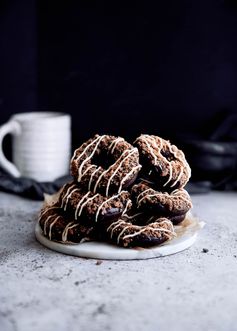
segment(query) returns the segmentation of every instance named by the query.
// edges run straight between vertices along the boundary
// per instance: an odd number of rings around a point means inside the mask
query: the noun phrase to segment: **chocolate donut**
[[[105,232],[107,240],[120,246],[127,247],[146,247],[160,244],[168,240],[169,240],[175,236],[174,230],[172,222],[165,218],[160,218],[159,221],[143,226],[135,225],[131,222],[124,219],[120,219],[114,222],[108,226]]]
[[[106,196],[111,194],[118,193],[130,186],[134,182],[141,167],[139,163],[139,156],[138,149],[134,147],[123,139],[124,138],[105,135],[96,135],[83,144],[77,149],[75,151],[71,161],[71,173],[75,181],[79,182],[81,186],[85,187],[85,189],[94,193],[98,192]]]
[[[133,186],[132,191],[132,196],[134,203],[137,206],[137,210],[141,212],[141,211],[149,214],[154,215],[154,217],[160,216],[164,216],[172,220],[174,224],[178,224],[184,219],[186,214],[191,207],[192,209],[192,204],[191,199],[188,193],[185,189],[177,189],[170,193],[164,192],[159,192],[146,183],[142,182]],[[155,221],[152,218],[151,221]]]
[[[96,239],[96,232],[93,226],[90,226],[76,222],[71,218],[66,215],[60,207],[56,204],[51,206],[44,207],[41,211],[39,218],[39,224],[45,237],[46,237],[50,240],[65,243],[80,243],[82,242]]]
[[[80,243],[88,240],[105,241],[124,247],[147,247],[161,244],[166,241],[172,239],[175,235],[173,224],[181,222],[192,205],[189,195],[183,188],[189,179],[191,174],[190,168],[182,151],[168,141],[153,135],[142,135],[136,139],[133,146],[120,137],[105,135],[96,135],[76,149],[71,160],[71,171],[74,181],[66,184],[60,190],[57,201],[54,205],[43,207],[39,218],[39,224],[44,235],[50,240],[65,243]],[[139,165],[139,157],[141,161]]]
[[[59,197],[59,203],[61,207],[64,211],[68,211],[73,217],[76,221],[79,220],[84,219],[88,222],[97,223],[97,222],[117,220],[122,214],[131,207],[132,203],[130,199],[130,194],[126,191],[122,191],[115,195],[109,197],[105,197],[98,193],[93,193],[90,191],[85,191],[75,183],[71,182],[72,183],[65,184],[61,190]]]
[[[185,158],[184,153],[175,146],[168,141],[161,138],[157,136],[143,134],[136,139],[134,143],[137,147],[139,151],[140,157],[140,161],[143,167],[142,172],[142,176],[151,181],[156,183],[157,187],[161,190],[171,191],[175,189],[184,187],[188,181],[191,175],[191,170]]]

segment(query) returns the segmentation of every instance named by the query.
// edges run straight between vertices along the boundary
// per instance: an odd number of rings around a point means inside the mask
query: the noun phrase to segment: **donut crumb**
[[[104,262],[101,260],[97,260],[96,263],[96,265],[100,265]]]

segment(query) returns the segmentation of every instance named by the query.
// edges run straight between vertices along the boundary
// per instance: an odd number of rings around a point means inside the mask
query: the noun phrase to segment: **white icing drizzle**
[[[62,199],[61,208],[63,208],[65,196],[66,198],[67,196],[74,185],[73,186],[69,186],[66,192],[66,193]],[[63,190],[65,189],[66,185],[64,185]]]
[[[179,198],[187,203],[187,205],[192,207],[192,205],[188,192],[184,189],[177,189],[172,192],[169,194],[166,192],[157,192],[152,189],[146,189],[138,195],[137,200],[137,204],[140,205],[142,200],[143,200],[149,197],[165,197],[169,199]],[[145,194],[150,191],[155,193],[149,194]]]
[[[127,224],[128,223],[122,220],[120,220],[111,224],[111,226],[106,230],[109,231],[112,225],[113,226],[114,224],[114,227],[112,227],[111,236],[111,240],[113,236],[113,234],[115,229],[119,227],[119,226],[123,224]]]
[[[76,149],[73,154],[72,159],[71,157],[71,161],[74,161],[76,157],[77,149]]]
[[[171,186],[172,187],[174,187],[182,177],[182,176],[184,172],[184,164],[185,164],[188,171],[188,178],[190,178],[191,172],[191,170],[185,158],[185,156],[183,152],[176,147],[178,146],[172,145],[170,143],[169,141],[167,145],[169,152],[173,155],[176,160],[180,162],[180,172],[178,176],[174,182]],[[165,186],[172,180],[173,170],[173,169],[171,165],[173,161],[173,160],[169,162],[169,169],[170,167],[169,177],[167,181],[165,182],[163,186]],[[160,144],[161,142],[160,149],[161,150],[163,146],[162,140],[160,137]],[[162,153],[161,155],[165,161],[166,162],[167,162],[166,158],[162,156]]]
[[[172,183],[171,187],[174,187],[182,177],[182,176],[184,172],[184,164],[185,164],[188,174],[188,179],[189,179],[191,175],[191,170],[188,163],[187,162],[185,158],[185,157],[184,153],[180,150],[174,145],[168,144],[168,148],[171,154],[172,153],[174,155],[175,159],[179,161],[180,163],[180,172],[177,178],[173,184]],[[180,156],[178,154],[179,152]],[[182,184],[185,185],[185,184],[186,183]]]
[[[77,186],[75,189],[74,189],[67,195],[66,202],[64,206],[64,211],[66,211],[69,199],[72,195],[72,194],[78,190]],[[65,197],[64,198],[65,200]]]
[[[130,223],[129,225],[124,227],[120,233],[117,238],[117,244],[119,244],[120,239],[123,233],[128,229],[132,227],[132,226]]]
[[[58,209],[60,208],[58,207],[49,207],[51,208],[46,208],[40,215],[39,220],[41,220],[44,214],[46,214],[49,210]]]
[[[184,169],[182,166],[180,172],[178,176],[171,186],[169,187],[173,187],[178,183],[182,176],[184,171]]]
[[[65,198],[67,200],[69,194],[71,190],[74,190],[72,189],[76,187],[76,185],[74,184],[71,186],[69,186],[66,192],[66,193],[62,199],[61,207],[62,209],[64,204]],[[66,200],[66,205],[67,205],[67,201]],[[66,186],[65,184],[64,189]]]
[[[178,150],[176,146],[169,143],[168,142],[167,146],[169,150],[169,151],[174,157],[174,158],[180,162],[180,172],[184,173],[183,172],[183,167],[182,163],[184,163],[184,160],[178,156]],[[163,184],[164,188],[172,179],[173,173],[172,162],[174,161],[170,161],[169,164],[170,171],[168,180]],[[176,185],[178,183],[177,178],[175,181]],[[170,186],[172,187],[175,185],[173,184]],[[181,178],[180,176],[179,180]]]
[[[118,143],[124,141],[124,138],[120,137],[117,137],[116,139],[112,141],[112,142],[108,148],[108,152],[112,152],[110,153],[113,154],[116,147]]]
[[[140,138],[142,138],[144,141],[144,137],[145,139],[149,145],[151,149],[152,147],[155,148],[151,145],[153,144],[157,150],[157,154],[163,158],[164,158],[162,154],[161,155],[161,151],[163,147],[163,139],[157,136],[151,135],[147,135],[147,134],[145,135],[141,135]],[[155,154],[155,165],[157,165],[157,157]],[[158,138],[159,140],[160,146],[158,145],[157,140]]]
[[[95,167],[95,165],[91,165],[86,169],[81,177],[81,178],[86,175],[87,172],[91,169]],[[78,176],[78,180],[79,182],[79,178]]]
[[[77,161],[86,153],[86,152],[90,147],[100,139],[100,136],[97,137],[89,144],[84,148],[82,153],[78,155],[78,157],[74,160]],[[75,150],[74,154],[77,153],[77,150]]]
[[[88,190],[90,191],[91,190],[91,186],[94,175],[102,168],[100,167],[99,167],[96,169],[95,170],[91,175],[90,179],[88,183]]]
[[[145,190],[140,193],[137,197],[137,202],[139,205],[139,201],[140,197],[144,195],[145,196],[147,195],[145,194],[149,191],[153,192],[155,191],[151,188],[149,188]]]
[[[106,200],[101,204],[97,210],[95,217],[95,222],[97,222],[100,211],[105,204],[112,200],[117,198],[118,197],[123,193],[126,193],[126,191],[123,191],[119,193],[118,194],[113,196]]]
[[[82,172],[84,164],[91,159],[96,151],[99,144],[104,137],[104,136],[99,137],[101,138],[98,137],[89,144],[77,159],[78,161],[80,158],[88,148],[94,144],[96,144],[90,155],[83,161],[78,169],[78,181],[79,183],[83,175],[93,167],[93,164],[89,167],[90,169],[87,168],[86,171]],[[124,151],[116,162],[116,163],[120,162],[119,164],[108,181],[106,188],[106,196],[110,195],[109,194],[109,187],[112,179],[120,168],[125,160],[129,157],[135,152],[137,152],[137,148],[135,146],[133,149]],[[105,174],[110,172],[113,168],[115,164],[112,164],[110,167],[101,173],[96,182],[93,189],[93,192],[96,193],[97,188],[101,180],[105,175]],[[119,142],[124,141],[124,139],[120,137],[118,137],[111,143],[108,149],[110,152],[110,149],[113,154],[113,152]],[[92,172],[88,185],[88,190],[91,190],[91,186],[93,178],[97,171],[99,171],[100,166],[93,172]],[[138,168],[134,167],[132,170],[130,175]],[[125,158],[124,155],[128,153],[128,154]]]
[[[100,176],[98,178],[94,186],[93,193],[95,193],[98,185],[104,175],[110,171],[112,166],[113,166],[112,164],[109,168],[102,172]]]
[[[121,167],[125,160],[130,157],[133,153],[138,151],[137,148],[133,148],[130,150],[126,150],[124,151],[116,162],[116,163],[120,163],[119,164],[113,173],[110,177],[107,183],[106,190],[106,196],[108,196],[109,192],[109,187],[112,180],[115,175]],[[125,153],[129,153],[128,154],[127,156],[123,158],[123,157]]]
[[[47,232],[47,225],[50,219],[55,216],[54,214],[49,216],[48,216],[44,223],[44,225],[43,232],[45,236]]]
[[[121,216],[125,215],[125,213],[126,213],[128,208],[131,203],[131,201],[129,198],[126,203],[125,209],[124,210]]]
[[[136,171],[141,169],[141,165],[137,165],[139,166],[134,166],[136,167],[132,168],[130,172],[126,174],[125,178],[124,176],[120,183],[120,185],[118,191],[119,193],[122,189],[123,185],[130,176]]]
[[[123,240],[127,239],[128,238],[134,237],[139,235],[147,230],[147,226],[143,228],[136,232],[135,232],[132,234],[125,235],[122,239]],[[147,234],[146,235],[147,237]]]
[[[106,189],[106,196],[108,196],[109,189],[110,183],[112,179],[117,172],[121,167],[124,161],[136,151],[137,151],[137,148],[133,148],[131,151],[127,150],[126,150],[121,154],[119,158],[116,162],[115,164],[113,164],[100,175],[95,184],[93,191],[95,194],[98,185],[104,175],[110,171],[115,165],[117,163],[120,162],[119,166],[118,166],[110,177],[107,184]],[[123,158],[126,153],[128,153],[128,155],[124,158]]]
[[[166,220],[159,222],[155,222],[149,225],[143,226],[133,225],[132,223],[128,223],[120,219],[119,221],[114,222],[107,228],[107,232],[111,230],[111,234],[110,235],[112,240],[112,236],[113,237],[115,229],[119,228],[121,226],[126,225],[121,230],[117,237],[117,241],[118,245],[121,239],[123,240],[134,237],[141,234],[142,233],[147,231],[151,231],[155,232],[158,231],[162,232],[167,235],[169,239],[173,236],[177,236],[176,235],[174,231],[173,225],[170,220]],[[130,229],[135,232],[131,234],[128,234],[122,237],[122,235],[129,229]],[[170,226],[171,230],[161,227],[165,224],[166,224]],[[154,225],[154,224],[159,227],[155,228],[151,226]],[[148,238],[148,234],[145,233],[145,234]]]
[[[178,175],[171,187],[174,187],[181,179],[184,173],[184,170],[186,167],[187,171],[187,175],[188,179],[190,178],[191,174],[191,170],[185,158],[184,153],[180,150],[174,145],[171,145],[169,141],[167,141],[166,147],[168,148],[170,153],[174,156],[175,160],[169,161],[161,154],[161,151],[164,147],[162,138],[152,135],[153,136],[145,135],[141,135],[140,137],[135,140],[135,142],[139,139],[145,142],[151,155],[153,156],[155,165],[157,165],[157,157],[152,148],[152,141],[156,149],[157,153],[169,167],[168,175],[169,175],[168,179],[167,180],[163,185],[164,187],[168,185],[172,179],[173,175],[173,171],[172,164],[173,163],[178,161],[180,165],[180,171]],[[158,146],[157,139],[159,139],[159,144]],[[183,187],[186,183],[186,181],[183,185]]]
[[[134,237],[141,234],[141,233],[146,231],[147,230],[164,232],[166,235],[166,233],[172,235],[170,236],[174,236],[177,234],[173,233],[175,232],[161,227],[159,228],[154,228],[150,226],[145,226],[145,227],[137,232],[136,232],[132,234],[125,235],[122,239],[123,240]]]
[[[155,216],[151,216],[146,222],[147,224],[151,222],[153,219],[154,221]]]
[[[166,224],[170,226],[171,227],[171,231],[174,232],[174,228],[173,224],[170,220],[166,219],[168,220],[158,221],[162,218],[159,217],[153,221],[153,225],[154,223],[165,224]],[[177,235],[175,234],[174,234],[175,236]]]
[[[49,229],[48,236],[51,241],[51,239],[52,229],[54,225],[55,223],[56,225],[56,223],[60,217],[59,215],[58,217],[56,217],[54,221],[50,224]]]
[[[174,161],[172,161],[168,163],[169,165],[169,177],[167,181],[163,184],[164,188],[172,179],[173,171],[172,166],[172,162]]]
[[[172,192],[171,193],[172,196],[181,198],[182,199],[190,204],[191,202],[191,200],[187,200],[191,198],[190,197],[188,193],[185,189],[181,188],[182,189],[177,189]]]
[[[69,222],[71,223],[68,223],[64,230],[62,234],[62,241],[65,242],[67,241],[68,233],[69,230],[75,227],[79,226],[79,224],[75,224],[74,222]]]
[[[78,169],[78,181],[80,181],[82,176],[83,176],[83,174],[82,172],[84,164],[90,160],[92,158],[96,151],[98,147],[98,146],[103,139],[104,139],[105,135],[103,135],[101,136],[96,138],[93,142],[88,145],[85,149],[81,154],[77,160],[79,160],[79,159],[84,153],[88,148],[87,148],[89,145],[89,147],[95,143],[96,143],[94,148],[88,157],[86,157],[84,161],[81,164]]]
[[[134,219],[138,216],[142,214],[142,212],[141,212],[134,214],[129,216],[129,215],[125,214],[121,215],[124,217],[122,218],[130,219]]]
[[[184,191],[184,189],[183,189],[176,189],[170,193],[172,194],[170,195],[179,195],[177,194]]]
[[[78,211],[81,205],[88,196],[90,193],[90,191],[88,191],[80,200],[77,205],[75,212],[75,220],[77,220],[78,216]]]
[[[126,222],[120,219],[116,221],[110,224],[111,225],[107,228],[107,232],[115,225],[122,223],[126,223]]]
[[[80,211],[79,209],[78,213],[79,218],[84,208],[87,204],[98,196],[100,195],[98,193],[89,198],[80,206]]]

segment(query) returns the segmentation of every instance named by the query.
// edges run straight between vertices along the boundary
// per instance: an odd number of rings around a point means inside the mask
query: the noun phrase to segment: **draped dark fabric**
[[[36,200],[44,200],[44,194],[52,194],[56,192],[67,182],[71,180],[71,176],[67,176],[60,178],[53,182],[39,183],[34,180],[27,178],[14,178],[6,173],[0,169],[0,190],[8,193],[12,193],[28,198]]]

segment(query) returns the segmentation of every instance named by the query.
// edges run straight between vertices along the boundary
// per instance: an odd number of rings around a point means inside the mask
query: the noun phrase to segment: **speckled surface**
[[[34,235],[34,218],[41,204],[11,195],[0,193],[0,331],[34,331],[39,330],[54,331],[68,330],[72,331],[85,330],[91,331],[96,330],[137,330],[159,331],[168,330],[216,330],[237,330],[236,320],[237,292],[237,193],[212,193],[208,195],[193,196],[194,214],[207,223],[194,246],[188,250],[172,256],[142,261],[103,261],[100,265],[99,261],[67,256],[48,250],[36,242]],[[209,249],[205,254],[203,248]]]

